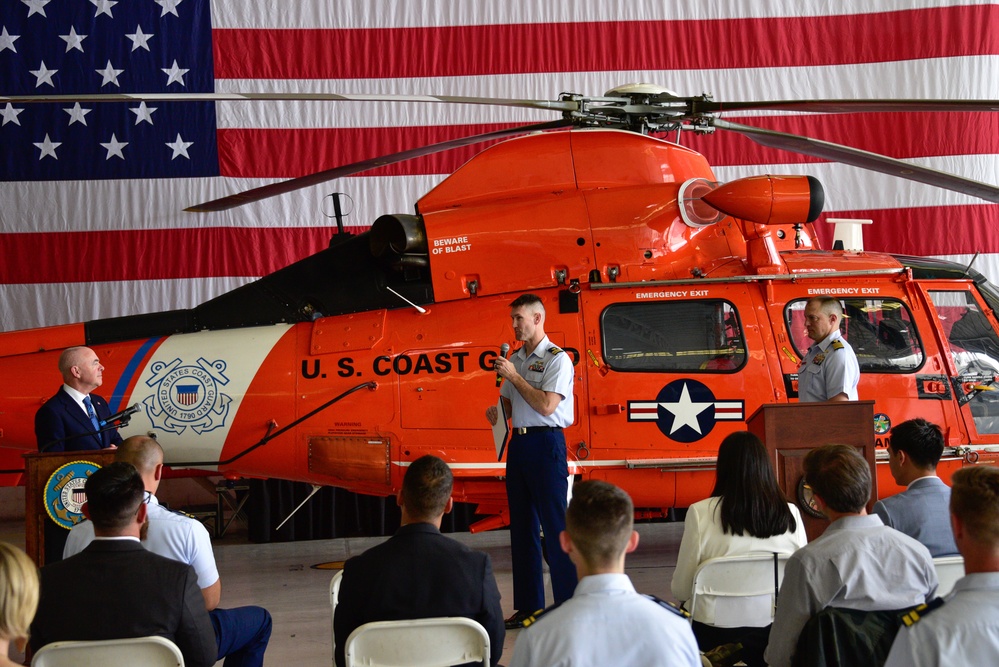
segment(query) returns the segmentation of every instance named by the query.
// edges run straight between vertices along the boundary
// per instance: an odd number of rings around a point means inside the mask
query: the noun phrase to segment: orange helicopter
[[[402,160],[477,142],[506,139],[482,151],[416,202],[414,213],[380,216],[365,234],[335,234],[328,249],[194,308],[0,334],[0,464],[5,484],[18,483],[21,453],[36,450],[32,416],[58,383],[52,370],[62,349],[82,344],[94,348],[106,368],[103,389],[112,411],[137,406],[123,435],[156,432],[171,467],[214,470],[227,477],[282,478],[388,497],[398,490],[407,463],[429,452],[443,457],[455,471],[455,500],[478,504],[478,513],[491,516],[479,529],[505,523],[504,474],[483,409],[498,398],[492,361],[512,337],[507,317],[510,300],[531,291],[546,303],[548,337],[573,356],[576,421],[565,432],[571,473],[607,480],[626,488],[638,507],[652,511],[686,506],[710,494],[717,445],[763,404],[795,401],[797,368],[807,348],[803,307],[811,295],[836,295],[845,305],[844,332],[861,362],[860,398],[875,400],[874,432],[882,445],[894,424],[919,415],[943,426],[949,447],[940,470],[945,477],[960,465],[999,462],[999,321],[999,291],[973,268],[929,259],[820,247],[813,225],[824,205],[822,186],[813,177],[762,175],[719,184],[704,156],[657,134],[732,130],[763,144],[891,174],[999,202],[999,188],[853,148],[721,120],[723,111],[766,109],[818,112],[967,110],[995,111],[997,101],[853,100],[723,103],[642,84],[615,89],[600,98],[565,94],[555,101],[436,98],[441,102],[525,106],[556,111],[560,119],[392,154],[194,206],[191,211],[220,210]],[[878,475],[881,496],[898,491],[883,464]],[[51,96],[11,99],[20,103],[69,100]],[[88,96],[88,101],[116,101],[123,96]]]

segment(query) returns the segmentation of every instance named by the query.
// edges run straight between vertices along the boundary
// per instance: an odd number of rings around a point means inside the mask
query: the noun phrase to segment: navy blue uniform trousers
[[[561,548],[558,535],[565,529],[565,514],[567,505],[568,477],[565,440],[562,431],[551,431],[512,435],[508,448],[506,475],[506,486],[510,511],[510,532],[515,610],[530,612],[545,608],[544,587],[540,530],[544,531],[546,546],[545,550],[551,578],[554,602],[558,604],[572,597],[577,581],[576,569],[568,556]]]
[[[268,610],[257,606],[247,606],[228,609],[217,608],[208,614],[214,628],[218,647],[218,660],[224,660],[225,667],[259,667],[263,665],[264,654],[272,631],[272,620]]]

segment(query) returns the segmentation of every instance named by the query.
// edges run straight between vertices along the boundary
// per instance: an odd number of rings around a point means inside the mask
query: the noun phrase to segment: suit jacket
[[[120,444],[122,440],[116,429],[110,429],[98,435],[94,434],[94,428],[88,416],[70,395],[60,387],[55,395],[43,404],[35,415],[35,433],[39,450],[54,441],[63,440],[43,451],[71,451],[94,450]],[[106,420],[111,414],[107,402],[98,394],[90,394],[92,404],[99,420]]]
[[[116,639],[157,635],[173,641],[181,650],[187,667],[210,667],[215,664],[218,650],[215,636],[193,568],[189,565],[159,556],[144,549],[138,540],[96,540],[80,553],[68,559],[50,564],[42,568],[39,606],[30,631],[33,651],[55,641]]]
[[[443,535],[432,524],[419,523],[403,526],[387,541],[370,549],[346,562],[334,616],[335,658],[337,667],[343,667],[345,645],[351,631],[370,621],[412,619],[445,616],[462,616],[478,621],[489,633],[491,645],[491,664],[495,666],[502,655],[505,632],[498,589],[488,555],[474,550]]]
[[[936,476],[920,478],[912,482],[906,491],[879,501],[874,505],[874,512],[881,517],[884,524],[902,532],[922,543],[929,549],[932,557],[958,554],[951,527],[949,513],[950,488]]]

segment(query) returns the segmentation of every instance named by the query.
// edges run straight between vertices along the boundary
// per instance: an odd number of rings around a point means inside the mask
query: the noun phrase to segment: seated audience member
[[[41,571],[40,599],[37,614],[31,626],[30,643],[34,651],[55,641],[120,639],[157,635],[173,641],[182,652],[186,667],[209,667],[215,664],[217,652],[215,636],[193,568],[189,565],[151,553],[140,545],[140,535],[147,516],[143,481],[133,465],[116,461],[95,471],[85,483],[87,500],[83,510],[94,524],[95,539],[86,549],[71,558],[47,565]]]
[[[815,505],[831,522],[822,535],[794,553],[787,562],[765,658],[772,667],[790,666],[800,632],[810,618],[827,606],[863,611],[902,610],[931,600],[938,584],[932,560],[926,547],[909,536],[885,526],[877,516],[867,515],[865,507],[871,496],[872,479],[868,463],[854,447],[843,445],[828,445],[809,451],[803,462],[805,480],[812,490]]]
[[[950,527],[948,507],[951,490],[935,473],[944,448],[944,439],[940,427],[920,417],[897,424],[892,430],[888,447],[890,471],[896,483],[907,487],[905,491],[875,503],[873,510],[887,526],[894,528],[923,543],[934,557],[957,554],[957,549]]]
[[[684,604],[691,598],[694,576],[699,566],[708,559],[749,554],[791,554],[806,543],[804,523],[796,506],[787,502],[780,489],[763,443],[752,433],[742,431],[730,434],[722,442],[718,452],[715,488],[709,498],[695,503],[688,509],[672,584],[673,595]],[[759,627],[715,627],[715,600],[708,596],[699,601],[693,627],[700,649],[706,651],[726,643],[740,643],[744,646],[740,657],[748,666],[764,665],[763,652],[767,644],[771,616],[772,596],[768,595],[759,600]]]
[[[559,535],[560,545],[575,565],[579,580],[572,598],[529,619],[516,642],[510,667],[576,667],[616,665],[698,667],[702,664],[695,640],[688,622],[679,611],[658,600],[637,593],[628,576],[624,574],[625,554],[635,551],[640,537],[633,529],[634,508],[630,497],[621,489],[603,481],[587,481],[575,484],[566,517],[566,530]]]
[[[474,550],[440,533],[440,525],[444,514],[451,511],[453,476],[446,462],[436,456],[426,455],[411,463],[405,474],[397,499],[401,509],[401,527],[389,540],[345,562],[334,618],[335,663],[342,667],[346,642],[353,630],[367,622],[450,616],[467,617],[480,623],[489,634],[491,646],[491,664],[495,666],[502,655],[505,632],[499,593],[488,555]]]
[[[216,636],[218,661],[224,659],[229,667],[258,667],[262,665],[272,628],[272,620],[268,610],[258,606],[246,606],[228,609],[219,608],[221,584],[208,531],[201,522],[189,516],[168,510],[160,505],[156,497],[163,470],[163,450],[156,440],[147,436],[133,436],[126,439],[115,452],[115,460],[133,465],[142,477],[147,496],[146,501],[148,524],[142,543],[150,552],[194,566],[198,581]],[[86,520],[72,527],[62,557],[67,558],[84,550],[94,538],[94,524]]]
[[[999,469],[982,465],[958,470],[952,477],[953,487],[950,502],[950,518],[957,546],[964,559],[966,574],[946,597],[931,604],[932,610],[928,609],[907,617],[894,642],[885,667],[949,667],[953,665],[999,665]]]
[[[24,653],[29,635],[29,628],[38,604],[39,592],[38,572],[36,566],[24,552],[9,544],[0,542],[0,667],[14,667],[18,664],[8,658],[10,642],[14,640],[18,653]]]

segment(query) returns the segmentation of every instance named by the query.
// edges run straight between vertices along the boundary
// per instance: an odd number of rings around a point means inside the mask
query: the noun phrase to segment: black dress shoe
[[[505,620],[505,628],[510,630],[523,628],[525,620],[531,617],[531,612],[526,612],[518,611]]]

